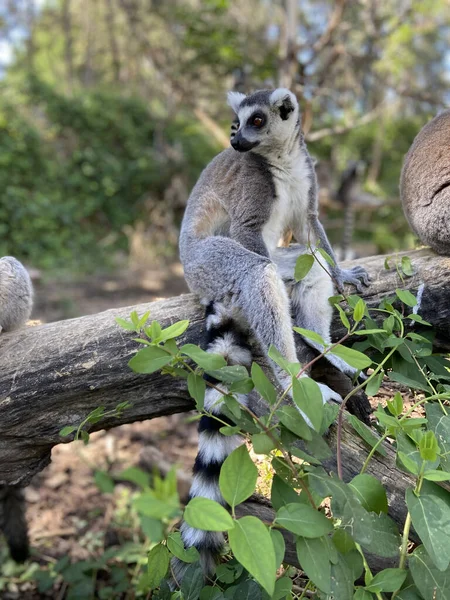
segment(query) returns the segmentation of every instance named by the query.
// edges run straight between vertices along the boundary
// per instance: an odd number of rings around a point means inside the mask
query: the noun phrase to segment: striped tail
[[[0,486],[0,529],[3,533],[7,541],[12,559],[17,562],[23,562],[28,558],[29,554],[28,534],[27,525],[25,514],[25,503],[23,489],[17,486]]]
[[[219,477],[221,466],[229,454],[243,442],[240,435],[225,436],[218,430],[223,426],[223,422],[234,424],[222,412],[221,393],[213,388],[207,387],[205,398],[205,410],[217,416],[221,420],[208,416],[202,416],[199,423],[199,448],[193,470],[193,481],[188,499],[199,496],[214,500],[226,506],[219,489]],[[250,366],[251,362],[251,353],[248,341],[248,332],[230,308],[218,303],[210,303],[206,309],[206,351],[224,356],[228,364]],[[200,562],[205,575],[209,576],[214,573],[216,562],[224,545],[224,537],[222,533],[205,531],[193,528],[183,521],[180,529],[185,548],[194,547],[200,552]],[[172,562],[173,575],[176,583],[180,582],[188,565],[177,559]],[[205,375],[206,380],[217,385],[222,390],[226,390],[225,384]],[[244,405],[247,400],[246,395],[239,395],[238,400]]]

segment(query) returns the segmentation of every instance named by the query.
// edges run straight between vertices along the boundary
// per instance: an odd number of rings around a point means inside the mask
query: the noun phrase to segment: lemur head
[[[285,87],[273,90],[261,90],[247,96],[237,92],[228,92],[228,103],[236,114],[236,118],[232,125],[231,132],[231,144],[234,149],[240,152],[254,150],[259,153],[264,154],[276,148],[283,148],[299,127],[299,108],[297,100],[294,94]]]

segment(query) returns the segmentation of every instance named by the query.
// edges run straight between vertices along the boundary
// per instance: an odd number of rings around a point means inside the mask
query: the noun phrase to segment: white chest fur
[[[273,205],[270,217],[263,229],[263,238],[268,249],[271,253],[278,244],[280,238],[288,227],[292,228],[298,241],[303,241],[305,237],[309,195],[311,184],[310,171],[306,156],[302,153],[295,157],[290,157],[272,169],[276,193],[276,200]],[[299,236],[303,240],[298,240]]]

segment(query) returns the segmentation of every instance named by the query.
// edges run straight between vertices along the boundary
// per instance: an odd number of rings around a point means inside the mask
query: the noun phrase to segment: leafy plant
[[[145,346],[128,363],[135,372],[148,374],[157,371],[187,379],[188,390],[201,414],[217,418],[204,409],[205,374],[213,375],[219,383],[213,385],[223,395],[224,411],[234,425],[224,425],[221,430],[225,435],[238,433],[271,462],[274,473],[271,498],[276,514],[269,524],[253,516],[238,517],[235,509],[255,491],[257,472],[244,443],[225,460],[219,480],[220,491],[232,510],[230,516],[218,502],[195,497],[185,506],[184,519],[195,528],[226,532],[233,559],[217,568],[215,582],[204,587],[194,550],[182,548],[181,538],[162,540],[149,555],[149,571],[156,575],[152,581],[155,598],[298,598],[288,582],[290,569],[284,565],[283,529],[294,534],[299,562],[307,578],[307,589],[314,590],[318,598],[369,600],[387,598],[448,599],[450,575],[450,494],[436,482],[450,480],[449,445],[450,436],[449,379],[446,357],[433,353],[431,326],[412,310],[417,302],[410,290],[399,289],[376,308],[369,308],[358,295],[333,299],[347,333],[336,344],[326,344],[314,331],[296,330],[322,344],[327,352],[338,354],[357,369],[373,368],[367,378],[349,393],[338,410],[337,476],[326,473],[319,460],[331,452],[321,436],[336,414],[328,414],[331,407],[323,406],[316,382],[298,377],[311,365],[288,364],[273,347],[270,354],[291,378],[291,384],[280,396],[261,367],[254,362],[250,374],[244,367],[228,367],[222,356],[207,353],[196,346],[180,341],[189,323],[183,321],[165,328],[154,321],[147,326],[149,315],[131,315],[130,321],[117,320],[124,329],[140,334],[136,341]],[[350,421],[369,447],[360,474],[346,484],[342,479],[341,434],[346,403],[353,394],[364,388],[375,396],[384,376],[419,391],[420,395],[406,411],[399,392],[375,411],[377,435],[353,417]],[[395,444],[398,466],[416,481],[405,494],[406,519],[401,533],[388,514],[388,501],[384,484],[365,472],[376,452],[383,453],[382,442],[388,438]],[[172,555],[191,563],[180,590],[170,593],[163,581]],[[236,394],[249,392],[253,387],[267,400],[269,414],[258,419],[247,407],[238,403]],[[138,501],[138,507],[154,518],[169,520],[180,513],[166,502],[164,511],[149,499]],[[397,560],[398,566],[373,575],[366,559],[366,552]],[[310,420],[309,426],[295,407],[282,405],[288,394]],[[296,275],[305,277],[312,262],[301,258]],[[411,525],[421,539],[421,544],[409,550]],[[401,269],[407,278],[413,266],[402,260]],[[416,410],[425,405],[426,417],[413,417]],[[323,512],[323,500],[329,499],[329,513]],[[355,338],[353,349],[341,344]],[[409,569],[409,564],[422,566],[418,569]]]

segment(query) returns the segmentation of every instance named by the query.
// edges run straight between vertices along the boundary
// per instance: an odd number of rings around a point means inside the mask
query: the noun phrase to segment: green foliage
[[[94,475],[102,492],[111,493],[116,479],[132,481],[140,487],[132,502],[149,541],[148,570],[139,573],[136,590],[154,590],[155,598],[203,600],[233,598],[292,600],[295,596],[284,560],[285,544],[281,533],[284,529],[294,536],[299,561],[309,589],[315,590],[318,598],[386,600],[386,594],[401,600],[425,600],[439,598],[447,600],[450,571],[450,493],[435,482],[449,480],[448,447],[450,420],[448,406],[449,396],[447,359],[427,351],[432,347],[426,325],[412,320],[409,311],[415,304],[415,296],[398,289],[395,298],[385,299],[377,309],[369,309],[358,295],[340,299],[341,315],[348,324],[346,336],[335,346],[324,344],[324,352],[335,352],[359,369],[371,365],[373,371],[357,388],[377,390],[383,377],[400,378],[421,395],[407,411],[399,393],[374,412],[379,436],[351,415],[349,421],[367,445],[367,455],[359,474],[348,483],[324,470],[320,461],[331,453],[323,434],[336,416],[336,409],[323,405],[317,383],[302,376],[306,365],[288,363],[274,347],[269,353],[291,377],[291,384],[280,395],[259,366],[253,363],[250,375],[244,367],[228,367],[222,356],[209,354],[192,344],[183,344],[187,321],[166,327],[154,321],[147,327],[149,315],[130,314],[130,319],[116,319],[118,325],[141,344],[129,365],[140,373],[157,371],[155,361],[164,358],[161,372],[186,378],[189,392],[202,413],[217,419],[215,414],[205,410],[203,399],[209,382],[203,374],[214,373],[219,382],[214,384],[224,411],[234,424],[222,426],[223,435],[240,435],[254,446],[255,452],[267,455],[274,471],[270,499],[277,514],[268,524],[253,516],[238,517],[235,508],[254,493],[258,472],[244,443],[225,459],[219,477],[220,491],[231,512],[213,500],[194,496],[184,509],[184,519],[193,528],[226,533],[232,558],[216,568],[216,579],[205,586],[196,549],[184,547],[180,534],[172,529],[182,513],[173,470],[166,479],[145,477],[139,470],[128,470],[116,477],[100,470]],[[388,514],[388,499],[383,483],[365,472],[375,452],[386,455],[381,443],[388,437],[396,451],[397,465],[413,475],[414,484],[406,489],[405,506],[407,514],[402,533]],[[267,402],[268,414],[258,419],[239,399],[233,385],[239,390],[255,388]],[[168,574],[169,559],[174,556],[188,564],[179,592],[170,592],[164,579]],[[373,575],[366,561],[366,552],[397,561],[398,566]],[[78,426],[65,427],[61,434],[82,436],[86,424],[96,422],[106,414],[100,406]],[[412,552],[408,551],[408,537],[412,525],[423,544]],[[424,404],[427,418],[412,417],[413,410]],[[48,572],[40,572],[41,587],[52,585]],[[319,510],[323,499],[329,498],[329,511]],[[356,340],[353,349],[342,345],[349,337]],[[300,335],[314,339],[313,331],[299,330]],[[314,428],[308,426],[300,412],[306,415]],[[293,403],[283,403],[287,396]]]
[[[112,250],[128,248],[124,227],[140,220],[147,223],[149,208],[163,201],[165,191],[175,173],[183,173],[188,187],[192,185],[206,161],[212,157],[216,149],[189,117],[179,113],[166,123],[164,144],[167,149],[163,153],[159,145],[161,114],[153,112],[139,97],[95,90],[67,96],[37,78],[32,78],[20,95],[14,92],[3,94],[0,106],[0,255],[11,254],[30,260],[37,266],[89,268],[94,250],[98,261],[106,262]],[[37,123],[33,116],[39,110],[43,123]],[[183,151],[177,155],[172,148],[180,145]]]

